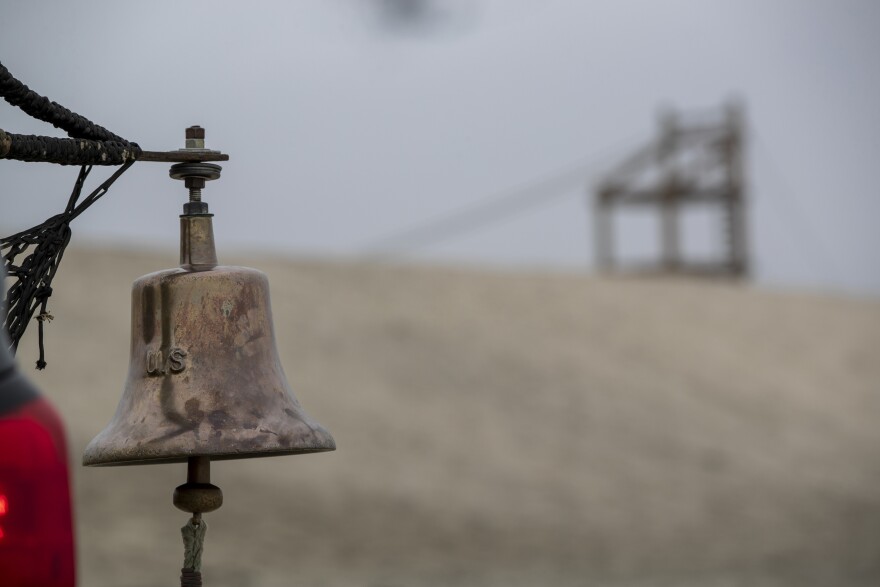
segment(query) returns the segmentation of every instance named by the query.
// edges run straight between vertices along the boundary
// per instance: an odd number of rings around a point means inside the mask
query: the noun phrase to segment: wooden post
[[[595,259],[597,270],[604,272],[613,272],[615,268],[614,258],[613,209],[613,191],[607,187],[601,187],[598,192],[594,204],[594,231]]]
[[[659,140],[657,148],[657,163],[661,173],[662,191],[660,199],[660,220],[661,224],[660,237],[661,265],[664,271],[673,272],[679,270],[681,263],[678,215],[679,194],[675,174],[675,156],[677,148],[676,134],[677,130],[676,115],[672,110],[660,112],[658,119],[659,127]]]
[[[679,270],[681,265],[678,214],[678,193],[673,177],[664,189],[660,203],[661,239],[661,265],[666,272],[675,272]]]
[[[749,271],[746,244],[746,223],[744,207],[744,165],[742,153],[743,118],[742,106],[733,100],[725,108],[727,135],[725,154],[727,192],[724,204],[726,215],[728,243],[728,264],[732,274],[739,277],[747,276]]]

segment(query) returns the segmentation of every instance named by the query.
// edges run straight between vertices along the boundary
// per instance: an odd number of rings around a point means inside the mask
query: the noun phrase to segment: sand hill
[[[269,274],[280,353],[289,379],[306,410],[332,431],[340,447],[337,453],[216,463],[212,480],[224,490],[225,506],[208,517],[204,583],[212,587],[349,586],[381,587],[428,586],[835,586],[880,584],[880,303],[689,281],[602,279],[574,275],[488,272],[431,267],[396,267],[253,257],[232,260],[262,269]],[[60,409],[68,424],[74,466],[81,584],[88,587],[143,587],[175,584],[182,557],[179,529],[186,517],[171,506],[171,492],[185,477],[184,465],[87,469],[76,466],[85,443],[109,421],[121,392],[128,361],[130,283],[141,274],[176,265],[175,255],[74,248],[65,259],[50,306],[55,318],[46,332],[49,368],[40,374],[29,368],[36,356],[35,331],[21,344],[20,361]]]

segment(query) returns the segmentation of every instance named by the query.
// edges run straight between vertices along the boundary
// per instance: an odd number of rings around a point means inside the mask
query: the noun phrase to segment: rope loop
[[[0,252],[3,256],[7,274],[14,279],[5,296],[7,314],[4,321],[10,340],[10,351],[15,353],[21,338],[37,312],[39,355],[36,365],[40,370],[46,367],[44,338],[44,324],[52,319],[47,307],[48,298],[54,293],[51,285],[72,235],[70,223],[108,191],[109,187],[135,162],[131,160],[126,163],[85,198],[80,200],[81,192],[92,166],[82,166],[64,212],[54,215],[41,224],[8,237],[0,238]]]
[[[30,135],[16,135],[0,130],[0,158],[82,166],[64,212],[50,218],[41,224],[0,240],[0,247],[7,274],[15,280],[5,293],[7,315],[2,318],[10,339],[10,350],[15,354],[20,340],[39,306],[38,324],[40,357],[37,362],[37,369],[46,367],[43,333],[44,324],[53,318],[45,306],[52,293],[51,284],[71,237],[70,223],[103,195],[122,173],[127,170],[142,153],[140,147],[37,93],[18,80],[0,62],[0,97],[32,117],[49,123],[67,133],[70,139]],[[81,202],[81,192],[92,165],[121,165],[119,169]],[[23,254],[24,260],[16,262]]]

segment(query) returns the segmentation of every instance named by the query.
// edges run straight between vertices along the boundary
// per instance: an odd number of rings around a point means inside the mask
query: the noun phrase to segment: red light
[[[75,565],[66,450],[61,422],[46,400],[38,399],[0,416],[0,586],[5,587],[75,587]]]

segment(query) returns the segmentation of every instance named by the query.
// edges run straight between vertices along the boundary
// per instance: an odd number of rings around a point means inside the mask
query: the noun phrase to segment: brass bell
[[[210,461],[327,451],[336,449],[331,434],[307,416],[289,387],[277,353],[266,276],[260,271],[243,267],[221,266],[217,263],[211,215],[200,195],[206,181],[219,178],[221,167],[208,161],[227,160],[228,156],[204,148],[204,128],[189,127],[185,150],[144,153],[152,161],[176,161],[170,172],[171,178],[184,180],[191,196],[180,218],[180,267],[145,275],[133,284],[130,359],[126,386],[112,421],[86,446],[82,464],[92,466],[187,462],[187,482],[174,490],[174,506],[194,515],[181,530],[185,548],[181,586],[201,586],[201,551],[207,526],[201,516],[222,506],[222,490],[210,483]]]
[[[200,196],[205,181],[219,177],[220,166],[198,161],[178,163],[171,168],[171,177],[185,180],[191,196],[180,218],[181,237],[180,267],[145,275],[134,283],[132,293],[131,344],[128,376],[119,406],[109,425],[90,442],[84,452],[83,464],[91,466],[181,462],[197,456],[216,460],[305,453],[335,450],[335,442],[328,431],[307,416],[289,387],[276,350],[267,279],[262,272],[249,268],[217,265],[211,216]],[[190,128],[187,137],[190,152]]]

